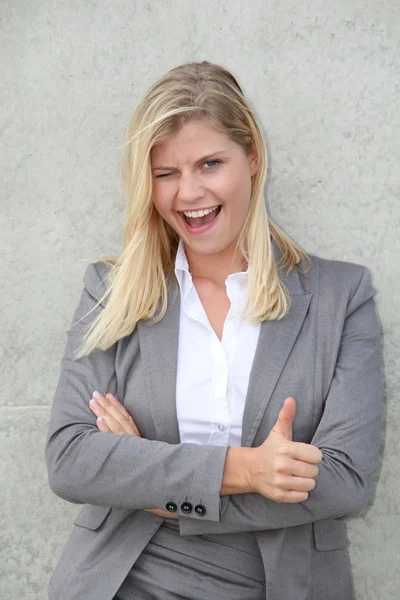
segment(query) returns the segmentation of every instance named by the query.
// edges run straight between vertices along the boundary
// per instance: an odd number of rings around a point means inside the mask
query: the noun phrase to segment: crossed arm
[[[221,496],[236,494],[257,493],[276,502],[298,503],[307,500],[310,491],[315,487],[315,478],[319,473],[318,464],[322,458],[320,450],[314,445],[292,442],[292,424],[297,406],[293,398],[287,398],[274,426],[265,442],[258,448],[229,448],[226,456],[220,492]],[[135,421],[122,404],[110,393],[104,397],[99,392],[95,391],[89,405],[96,418],[96,424],[100,431],[121,435],[127,434],[141,437]],[[145,509],[165,518],[179,518],[171,513],[160,509]]]

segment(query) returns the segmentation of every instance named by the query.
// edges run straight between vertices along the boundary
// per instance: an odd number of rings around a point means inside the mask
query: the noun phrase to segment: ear
[[[249,161],[251,176],[253,177],[256,173],[258,169],[258,155],[254,140],[255,139],[252,140],[251,149],[249,155]]]

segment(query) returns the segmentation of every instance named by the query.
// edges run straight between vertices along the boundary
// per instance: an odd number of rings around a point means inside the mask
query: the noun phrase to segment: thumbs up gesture
[[[294,399],[289,397],[285,401],[277,420],[269,435],[262,445],[253,451],[250,471],[249,486],[251,491],[259,493],[276,502],[296,503],[307,500],[308,494],[315,486],[315,479],[319,471],[317,464],[322,461],[322,453],[317,447],[309,444],[292,441],[292,425],[296,411],[296,403]]]

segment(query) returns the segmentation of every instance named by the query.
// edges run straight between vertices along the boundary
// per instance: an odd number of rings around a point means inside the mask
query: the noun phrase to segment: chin
[[[232,246],[232,243],[223,244],[219,243],[187,244],[186,244],[191,250],[191,251],[203,256],[219,254],[225,251]]]

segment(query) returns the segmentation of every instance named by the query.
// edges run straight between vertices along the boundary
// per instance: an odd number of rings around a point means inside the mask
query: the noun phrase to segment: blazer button
[[[196,505],[194,511],[195,509],[195,513],[199,516],[204,516],[206,513],[206,507],[200,504],[198,505]]]
[[[166,509],[170,512],[176,512],[178,507],[177,507],[176,503],[172,502],[168,502],[166,505]]]
[[[191,513],[193,508],[191,503],[187,502],[185,502],[181,504],[181,511],[186,514],[187,514]]]

